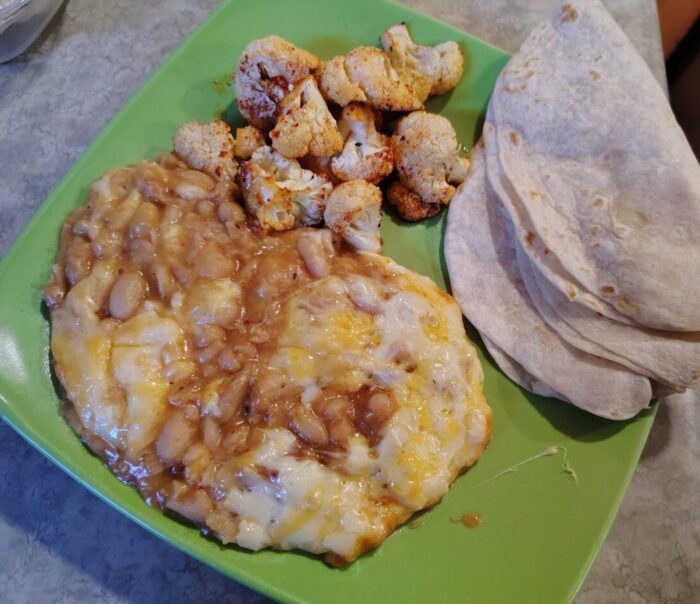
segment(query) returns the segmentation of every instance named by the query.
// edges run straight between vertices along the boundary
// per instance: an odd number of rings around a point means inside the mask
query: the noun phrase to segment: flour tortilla
[[[517,261],[507,220],[500,208],[500,203],[486,182],[484,147],[478,146],[472,154],[472,170],[468,179],[455,195],[450,205],[445,242],[445,254],[454,295],[468,320],[485,336],[492,341],[528,373],[579,407],[598,415],[613,419],[625,419],[633,416],[648,405],[652,394],[650,381],[617,364],[588,354],[569,345],[541,317],[528,296],[517,267]]]
[[[697,382],[700,375],[700,333],[665,332],[649,329],[635,328],[600,316],[583,306],[572,302],[556,288],[535,268],[530,263],[520,248],[518,255],[519,266],[528,288],[528,292],[543,316],[541,305],[544,300],[553,310],[555,315],[551,320],[546,317],[547,322],[571,344],[584,349],[586,344],[593,343],[602,347],[596,354],[618,362],[642,374],[653,378],[680,392]],[[576,335],[573,339],[563,334],[572,330]]]
[[[598,0],[570,0],[545,23],[535,29],[498,78],[488,113],[498,150],[498,171],[517,194],[503,200],[517,228],[525,215],[533,231],[574,283],[636,322],[652,328],[679,331],[700,331],[700,280],[694,277],[700,262],[700,166],[674,118],[664,94],[641,57]],[[535,266],[539,260],[528,252]]]
[[[608,350],[600,344],[585,338],[560,317],[553,306],[539,288],[535,276],[534,271],[520,245],[516,241],[515,246],[518,269],[531,301],[545,322],[551,327],[567,342],[576,348],[593,355],[604,358],[624,366],[634,372],[651,378],[656,377],[652,374],[646,373],[632,362]]]
[[[585,290],[564,268],[557,258],[544,244],[537,234],[535,228],[520,201],[516,192],[510,182],[505,179],[500,168],[499,149],[494,126],[490,121],[490,106],[483,132],[486,154],[487,178],[492,189],[511,211],[511,218],[515,238],[532,261],[553,285],[566,294],[568,299],[586,307],[597,313],[622,323],[633,325],[640,325],[597,296]]]
[[[530,374],[519,364],[509,356],[491,340],[482,334],[481,337],[486,348],[493,359],[503,372],[508,377],[515,383],[523,388],[540,396],[552,398],[557,398],[561,400],[566,400],[564,396],[554,391],[548,386]]]

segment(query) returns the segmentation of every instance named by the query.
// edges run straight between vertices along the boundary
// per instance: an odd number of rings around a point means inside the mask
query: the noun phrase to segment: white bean
[[[309,231],[300,234],[297,244],[297,250],[305,264],[307,269],[312,276],[319,279],[329,275],[333,252],[331,234],[326,228],[322,230]]]
[[[133,316],[139,307],[146,293],[146,283],[142,276],[137,272],[130,271],[123,274],[118,278],[112,288],[109,299],[109,311],[112,317],[123,320],[125,320]]]
[[[211,501],[206,493],[200,489],[194,490],[188,489],[184,489],[174,497],[168,498],[166,505],[168,508],[189,519],[196,523],[203,524],[206,518],[213,508]]]
[[[215,451],[219,446],[221,438],[221,431],[217,422],[212,417],[206,417],[203,421],[202,432],[203,430],[203,440],[205,444],[210,450]]]
[[[290,423],[290,428],[299,436],[312,445],[325,445],[328,441],[328,433],[325,426],[313,412],[302,405],[295,407],[292,413],[292,419]]]
[[[180,410],[176,410],[168,420],[164,426],[156,442],[156,451],[159,457],[166,463],[175,463],[181,459],[194,435],[195,431],[195,427],[186,418],[184,411]]]
[[[157,208],[153,203],[145,202],[138,206],[131,219],[129,226],[129,236],[132,238],[138,238],[148,236],[157,226],[159,219],[159,213]]]
[[[245,213],[242,207],[236,203],[228,201],[224,201],[219,204],[218,211],[218,216],[222,223],[232,222],[234,224],[242,224],[245,220]]]
[[[226,389],[220,395],[218,411],[218,418],[222,421],[228,421],[239,411],[247,395],[250,382],[250,374],[248,370],[244,369],[231,381]]]

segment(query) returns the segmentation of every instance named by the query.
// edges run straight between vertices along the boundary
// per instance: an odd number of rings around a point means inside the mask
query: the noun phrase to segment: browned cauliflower
[[[440,75],[433,83],[430,93],[432,95],[441,95],[453,89],[459,82],[462,76],[464,63],[463,55],[457,43],[453,41],[447,41],[432,48],[439,53],[441,61]]]
[[[320,70],[319,81],[319,86],[323,96],[341,106],[345,106],[352,102],[363,102],[367,101],[367,97],[360,87],[351,81],[347,73],[345,65],[345,56],[341,55],[333,58],[324,64]]]
[[[391,140],[397,170],[401,184],[407,189],[418,195],[421,203],[427,204],[444,205],[448,204],[455,192],[455,185],[463,182],[467,175],[470,161],[459,156],[459,147],[454,129],[448,119],[438,115],[424,112],[414,112],[400,119]]]
[[[413,111],[422,108],[422,103],[415,95],[412,89],[399,79],[386,54],[380,49],[364,46],[360,46],[349,52],[341,63],[339,56],[325,64],[321,70],[320,79],[324,95],[333,102],[343,106],[353,101],[365,101],[377,109],[391,111]]]
[[[381,45],[389,57],[392,66],[395,70],[399,78],[413,89],[417,98],[423,103],[431,94],[443,94],[456,86],[463,72],[463,56],[456,42],[446,42],[433,47],[419,45],[413,42],[405,24],[391,26],[381,37]]]
[[[244,118],[253,125],[262,130],[268,130],[273,127],[277,116],[278,104],[297,82],[307,76],[316,74],[320,67],[320,60],[312,54],[277,36],[270,36],[254,41],[247,45],[239,60],[235,74],[234,81],[238,106]]]
[[[307,155],[318,156],[330,156],[339,152],[343,146],[343,139],[336,123],[318,89],[315,78],[309,76],[297,83],[291,92],[287,94],[279,104],[279,120],[270,134],[273,148],[287,158],[299,158]]]
[[[380,231],[382,194],[378,187],[363,180],[351,180],[336,187],[327,199],[324,219],[328,228],[341,237],[350,245],[359,250],[381,253],[382,247]]]
[[[265,145],[265,138],[262,132],[254,126],[249,125],[241,128],[237,128],[236,132],[234,150],[234,154],[237,159],[249,159],[258,147]]]
[[[322,223],[326,200],[332,189],[332,185],[328,179],[301,168],[297,160],[286,158],[268,146],[262,146],[257,149],[249,160],[243,163],[241,171],[241,179],[246,206],[250,214],[255,217],[263,228],[280,231],[302,226],[308,226]]]
[[[324,156],[326,157],[320,157],[308,155],[298,159],[300,166],[317,174],[322,175],[330,180],[334,185],[340,182],[333,172],[331,167],[332,157]]]
[[[393,181],[387,189],[387,198],[390,204],[396,207],[397,211],[402,218],[407,221],[416,222],[435,215],[440,211],[441,206],[437,204],[427,203],[422,202],[419,195],[406,187],[398,181]]]
[[[341,181],[360,179],[376,184],[393,170],[393,155],[389,138],[376,130],[375,121],[378,117],[377,112],[368,105],[359,103],[351,103],[343,109],[338,123],[340,131],[345,141],[343,151],[332,159],[331,166],[334,174]]]
[[[188,122],[179,127],[174,134],[172,140],[173,148],[176,155],[192,167],[205,172],[218,179],[226,179],[233,181],[238,173],[238,166],[234,159],[234,140],[229,127],[225,122],[219,120],[202,124],[196,121]]]

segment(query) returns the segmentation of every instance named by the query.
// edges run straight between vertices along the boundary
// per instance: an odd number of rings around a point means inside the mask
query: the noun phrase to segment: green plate
[[[89,184],[106,170],[169,150],[171,132],[186,119],[210,120],[217,111],[234,123],[240,119],[226,82],[244,45],[250,40],[274,33],[327,58],[361,44],[373,44],[388,26],[406,20],[418,42],[433,44],[452,38],[459,41],[466,56],[465,74],[457,90],[431,101],[428,108],[449,117],[465,147],[474,144],[492,86],[508,55],[460,31],[385,0],[325,1],[241,0],[224,3],[170,58],[101,133],[43,205],[0,265],[0,415],[20,434],[82,484],[135,521],[173,545],[235,579],[280,600],[299,602],[419,602],[434,601],[513,602],[560,602],[572,600],[609,528],[635,467],[653,420],[653,409],[625,423],[613,423],[589,415],[559,401],[527,395],[503,376],[483,353],[486,396],[494,411],[493,439],[481,462],[457,481],[441,503],[420,517],[417,528],[402,527],[376,551],[341,570],[329,568],[320,559],[296,553],[249,552],[202,538],[195,529],[179,523],[146,506],[135,491],[119,482],[98,459],[87,452],[62,418],[49,367],[49,325],[40,298],[56,249],[60,226],[72,208],[84,202]],[[387,255],[445,285],[446,273],[440,250],[444,224],[442,216],[412,227],[387,217],[383,226]],[[496,479],[487,480],[552,445],[564,445],[579,479],[576,485],[562,469],[562,456],[542,457]],[[479,512],[482,525],[472,530],[449,520],[468,512]]]

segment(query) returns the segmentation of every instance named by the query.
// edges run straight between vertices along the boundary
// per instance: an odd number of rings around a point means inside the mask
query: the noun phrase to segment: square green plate
[[[653,409],[626,423],[613,423],[589,415],[559,401],[527,395],[503,376],[483,353],[485,392],[495,414],[492,441],[481,462],[457,481],[441,503],[420,517],[418,528],[402,527],[373,553],[340,570],[329,568],[320,559],[296,553],[248,552],[202,538],[195,529],[179,523],[146,506],[135,491],[119,482],[79,441],[62,418],[49,369],[49,325],[41,304],[41,289],[49,275],[61,224],[72,208],[84,202],[89,184],[109,168],[130,163],[169,149],[171,133],[185,120],[209,120],[218,111],[234,124],[239,119],[227,80],[244,46],[252,39],[275,33],[326,58],[361,44],[373,45],[388,26],[406,20],[418,42],[433,44],[449,39],[458,40],[465,54],[465,76],[453,93],[431,100],[428,108],[449,117],[466,147],[474,144],[492,86],[508,55],[460,31],[385,0],[326,1],[242,0],[224,3],[166,62],[102,132],[49,197],[0,265],[0,415],[33,445],[98,496],[173,545],[235,579],[280,600],[318,602],[560,602],[572,600],[610,526],[635,467],[653,419]],[[445,285],[447,278],[441,252],[443,216],[411,227],[386,217],[383,227],[386,254]],[[562,469],[562,456],[544,457],[489,482],[483,482],[551,445],[564,445],[579,479],[576,485]],[[481,513],[481,527],[470,530],[449,520],[466,512]]]

